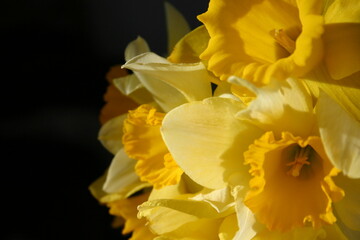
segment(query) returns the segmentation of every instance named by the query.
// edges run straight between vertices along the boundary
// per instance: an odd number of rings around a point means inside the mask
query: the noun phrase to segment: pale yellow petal
[[[181,226],[173,231],[169,233],[164,234],[162,237],[154,239],[171,240],[177,239],[186,240],[218,240],[218,233],[220,225],[222,221],[221,219],[199,219],[199,220],[191,222],[186,223]]]
[[[250,121],[266,131],[271,130],[278,136],[283,131],[287,131],[292,132],[294,135],[306,137],[312,132],[314,122],[312,110],[313,109],[311,96],[310,96],[301,82],[294,79],[289,79],[286,81],[274,81],[269,85],[262,88],[259,88],[249,82],[239,78],[231,77],[229,81],[238,85],[243,86],[256,94],[257,98],[251,102],[248,108],[238,113],[236,118],[245,119]]]
[[[344,23],[342,24],[334,24],[326,25],[325,28],[324,40],[326,51],[324,60],[328,71],[330,75],[333,79],[338,80],[360,71],[360,23]]]
[[[351,179],[347,177],[340,173],[335,179],[336,184],[340,187],[345,191],[345,198],[340,201],[334,204],[337,213],[340,221],[342,222],[349,228],[356,231],[360,231],[360,179]]]
[[[189,32],[190,32],[190,27],[187,22],[183,15],[171,4],[165,0],[164,4],[167,30],[168,44],[168,53],[170,53],[175,45],[183,36]]]
[[[116,87],[120,92],[134,100],[136,103],[141,104],[145,104],[150,103],[154,101],[153,97],[149,91],[143,86],[139,80],[135,75],[136,74],[130,74],[124,77],[114,79],[113,82]]]
[[[216,189],[224,187],[230,175],[236,172],[242,172],[247,176],[247,169],[243,164],[243,153],[247,148],[253,139],[261,135],[262,131],[256,127],[248,123],[242,123],[235,118],[235,114],[244,107],[241,103],[230,99],[220,98],[213,97],[200,102],[195,102],[183,105],[173,110],[166,115],[163,122],[162,133],[165,142],[174,159],[187,175],[196,182],[206,187]]]
[[[231,208],[233,208],[235,204],[231,195],[228,187],[226,187],[222,189],[213,190],[209,189],[205,189],[198,193],[193,197],[189,198],[190,200],[201,201],[205,202],[212,206],[218,213],[227,211]]]
[[[263,228],[263,226],[258,223],[255,217],[255,216],[248,207],[244,204],[243,200],[246,193],[246,188],[238,186],[236,186],[233,190],[233,195],[235,200],[236,206],[235,205],[237,218],[238,225],[238,229],[234,238],[234,240],[248,240],[253,239],[257,232]]]
[[[175,107],[187,102],[200,100],[211,96],[211,88],[210,79],[213,78],[208,72],[202,63],[186,64],[179,64],[171,63],[165,59],[153,53],[147,53],[139,56],[126,63],[123,67],[132,70],[148,91],[152,93],[156,101],[166,113]]]
[[[128,61],[134,57],[141,54],[146,52],[150,52],[150,49],[147,43],[144,39],[139,36],[135,39],[136,40],[131,41],[127,46],[125,50],[125,60]]]
[[[156,233],[160,235],[158,239],[217,239],[218,231],[223,218],[221,218],[235,212],[233,210],[219,213],[212,205],[205,201],[189,199],[194,194],[183,194],[184,189],[181,183],[177,186],[168,186],[159,190],[153,190],[149,200],[138,207],[139,213],[138,217],[146,217],[150,228]],[[200,195],[199,198],[203,199],[214,198],[211,200],[222,200],[223,198],[209,194]],[[208,229],[212,229],[210,232],[198,231],[203,228]]]
[[[127,116],[127,114],[124,114],[117,117],[111,119],[104,124],[101,128],[98,134],[98,138],[104,147],[113,154],[115,155],[122,147],[123,146],[122,142],[123,128],[123,123]]]
[[[103,189],[103,185],[106,180],[107,175],[106,172],[104,174],[93,182],[91,184],[89,187],[89,190],[94,198],[96,198],[99,202],[101,198],[108,194]]]
[[[219,229],[219,239],[222,240],[233,240],[236,233],[238,229],[237,217],[236,214],[232,214],[232,215],[227,216],[222,222]]]
[[[143,183],[140,181],[134,170],[134,168],[136,161],[128,157],[122,149],[116,154],[109,167],[107,175],[106,180],[103,186],[103,190],[108,193],[121,193],[125,196],[128,196],[146,186],[149,186],[149,184]]]
[[[143,209],[140,204],[138,217],[145,217],[148,221],[149,227],[156,233],[160,235],[169,232],[173,231],[180,227],[184,224],[198,220],[199,218],[193,215],[188,214],[177,211],[172,209],[159,206],[155,206],[151,208]]]
[[[214,208],[212,204],[204,201],[197,201],[189,199],[157,199],[155,200],[150,200],[144,203],[138,207],[139,212],[139,216],[145,217],[150,215],[154,208],[162,207],[174,210],[187,214],[192,215],[198,218],[218,218],[226,216],[235,211],[230,206],[222,209],[224,211],[219,212],[217,208]]]
[[[317,107],[317,115],[321,138],[323,142],[327,155],[334,166],[342,171],[346,175],[352,178],[360,178],[360,123],[349,114],[331,98],[325,94],[320,94]]]

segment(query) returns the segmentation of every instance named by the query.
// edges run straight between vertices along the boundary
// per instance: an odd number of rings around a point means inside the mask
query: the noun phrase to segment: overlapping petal
[[[124,198],[129,196],[141,189],[150,185],[141,181],[134,171],[134,167],[136,162],[128,157],[123,150],[120,150],[115,156],[111,163],[107,173],[106,180],[103,186],[103,190],[108,193],[116,193],[123,196]]]
[[[260,89],[248,81],[235,77],[233,77],[228,80],[232,83],[245,87],[254,93],[258,97],[250,103],[249,107],[238,113],[237,118],[241,120],[246,120],[258,126],[265,131],[271,130],[278,136],[283,131],[288,131],[298,136],[308,136],[313,131],[314,123],[313,106],[311,97],[301,82],[294,79],[288,79],[285,81],[274,81],[269,85]]]
[[[126,63],[123,67],[132,70],[141,82],[154,97],[156,102],[160,105],[165,112],[167,112],[177,106],[192,101],[200,100],[211,96],[211,89],[210,80],[212,77],[207,71],[205,67],[202,63],[186,64],[179,64],[171,63],[165,59],[153,53],[145,53],[134,58]]]
[[[123,114],[108,121],[102,126],[98,134],[98,138],[104,147],[110,152],[115,155],[122,147],[123,123],[127,116],[126,114]]]
[[[331,98],[325,94],[321,94],[318,101],[317,110],[317,115],[320,134],[323,140],[325,149],[332,164],[342,171],[346,175],[353,178],[360,178],[360,123],[349,114]]]
[[[224,187],[228,178],[235,172],[239,171],[246,173],[246,169],[242,164],[242,154],[253,139],[259,136],[262,131],[255,126],[249,124],[239,122],[234,115],[245,107],[242,103],[234,100],[214,97],[205,100],[201,102],[194,102],[180,106],[168,113],[164,119],[161,131],[165,142],[178,165],[196,182],[209,188],[216,189]],[[246,138],[240,136],[247,136]]]
[[[360,213],[360,208],[359,204],[360,200],[360,179],[351,179],[347,177],[342,174],[340,174],[335,178],[335,182],[346,192],[344,199],[334,204],[336,212],[338,215],[342,223],[347,227],[355,231],[358,231],[358,235],[360,236],[360,221],[359,217]]]
[[[226,218],[227,222],[227,226],[233,226],[235,222],[229,222],[236,219],[226,217],[234,215],[233,204],[229,197],[229,189],[226,188],[214,191],[206,189],[199,193],[191,194],[187,193],[184,182],[180,182],[180,185],[174,186],[169,186],[162,189],[153,191],[148,201],[139,206],[139,216],[146,217],[152,230],[161,235],[160,239],[195,239],[193,240],[217,239],[221,224],[222,226],[221,231],[222,235],[232,234],[232,229],[226,228],[222,223]],[[208,231],[198,231],[204,228]],[[225,199],[225,203],[221,201]]]

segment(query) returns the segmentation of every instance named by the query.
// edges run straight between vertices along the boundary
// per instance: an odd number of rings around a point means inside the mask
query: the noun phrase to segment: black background
[[[96,138],[99,127],[98,115],[103,103],[103,96],[107,85],[105,74],[112,65],[124,63],[123,53],[127,44],[139,35],[147,40],[152,50],[160,55],[166,53],[166,32],[163,0],[25,0],[2,0],[0,9],[1,45],[1,120],[0,124],[1,142],[1,222],[0,238],[8,240],[23,239],[121,239],[120,230],[115,230],[110,227],[112,217],[108,215],[106,208],[98,204],[88,191],[88,185],[102,174],[111,161],[111,156],[100,144]],[[208,1],[204,0],[169,1],[185,15],[192,28],[200,25],[195,16],[207,10]]]

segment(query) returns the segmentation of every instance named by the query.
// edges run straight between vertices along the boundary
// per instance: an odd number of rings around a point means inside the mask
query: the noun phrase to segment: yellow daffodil
[[[199,58],[208,61],[208,69],[223,80],[227,80],[228,76],[235,75],[250,81],[257,85],[268,84],[273,77],[277,79],[285,79],[289,77],[296,77],[305,80],[313,94],[318,98],[319,88],[334,99],[358,120],[360,120],[360,43],[360,2],[356,0],[312,0],[308,1],[274,0],[243,1],[231,0],[211,0],[208,11],[198,17],[209,31],[210,39],[208,47]]]
[[[211,0],[208,11],[198,17],[206,27],[210,35],[210,39],[208,47],[200,57],[209,61],[209,69],[225,81],[230,75],[235,75],[257,83],[268,83],[272,76],[282,79],[292,76],[297,77],[302,76],[317,66],[324,57],[332,77],[336,79],[343,78],[360,70],[358,51],[360,14],[359,1],[344,1],[340,0],[330,1],[313,0],[307,1],[275,0],[244,1],[228,0]],[[338,24],[342,24],[341,32],[347,36],[341,36]]]
[[[137,230],[133,228],[126,228],[127,225],[143,225],[143,220],[136,222],[135,218],[122,214],[125,206],[133,201],[132,194],[151,186],[158,188],[178,183],[182,175],[182,171],[173,160],[162,140],[160,130],[162,120],[166,112],[183,103],[202,99],[212,96],[211,86],[209,78],[213,78],[202,63],[186,64],[179,64],[171,63],[164,58],[150,52],[145,40],[138,38],[129,44],[125,52],[125,58],[129,61],[122,67],[131,69],[134,73],[121,77],[114,78],[114,84],[120,92],[134,100],[140,107],[134,110],[106,121],[99,133],[99,138],[104,146],[115,155],[109,168],[103,177],[91,185],[90,189],[93,194],[100,202],[109,206],[112,214],[126,218],[124,233],[133,230],[135,235],[139,232],[147,231],[145,229]]]
[[[359,207],[348,194],[352,196],[359,194],[358,181],[351,178],[360,178],[359,143],[360,124],[328,96],[322,93],[315,109],[311,97],[304,86],[298,81],[291,79],[284,81],[274,81],[267,87],[259,88],[249,82],[233,77],[229,81],[247,88],[256,94],[257,98],[247,107],[237,100],[219,98],[210,98],[203,101],[185,104],[168,113],[163,121],[162,132],[165,142],[178,165],[196,182],[208,188],[217,189],[230,185],[234,188],[233,193],[237,206],[239,229],[236,239],[250,239],[255,236],[259,239],[267,239],[271,236],[275,239],[298,239],[304,235],[306,240],[313,236],[336,234],[334,239],[348,237],[352,234],[359,235],[360,225]],[[329,125],[336,122],[345,122],[346,125]],[[261,223],[261,227],[254,228],[257,222]],[[351,218],[355,222],[349,223]]]
[[[324,22],[321,13],[321,1],[299,1],[273,0],[259,1],[211,0],[208,11],[199,17],[206,27],[210,35],[209,46],[200,58],[210,61],[207,67],[224,81],[232,74],[257,83],[269,83],[271,75],[283,79],[289,76],[298,76],[307,72],[319,63],[323,55],[323,45],[321,38],[324,31],[323,26]]]

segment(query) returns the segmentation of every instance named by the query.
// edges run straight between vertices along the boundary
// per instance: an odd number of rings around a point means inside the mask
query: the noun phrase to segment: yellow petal
[[[103,185],[106,179],[106,173],[104,174],[93,182],[89,187],[89,190],[94,198],[96,198],[98,201],[107,194],[103,189]]]
[[[326,24],[331,23],[348,23],[355,22],[360,23],[360,2],[357,0],[330,0],[326,2],[324,18],[325,16],[325,22]]]
[[[250,121],[265,131],[272,131],[279,137],[282,131],[288,131],[296,135],[306,137],[311,133],[314,125],[312,99],[301,82],[294,79],[289,79],[285,82],[281,81],[274,81],[269,85],[262,88],[259,88],[247,81],[232,76],[229,81],[237,85],[245,87],[254,93],[258,97],[250,103],[249,107],[241,111],[237,115],[238,119]]]
[[[233,190],[233,194],[235,201],[236,206],[235,206],[237,218],[238,226],[238,230],[233,240],[251,239],[255,236],[257,232],[261,230],[263,227],[259,224],[258,223],[253,212],[244,204],[244,199],[246,192],[247,188],[236,186]]]
[[[326,50],[325,59],[325,63],[328,71],[330,75],[333,79],[338,80],[360,71],[360,23],[346,23],[342,24],[336,24],[326,25],[324,37],[325,46]]]
[[[208,32],[204,26],[200,26],[189,33],[182,38],[175,46],[169,57],[167,58],[170,62],[177,63],[196,63],[200,61],[199,55],[206,49],[209,38]]]
[[[129,112],[128,117],[124,123],[124,130],[123,141],[125,152],[132,158],[136,160],[135,171],[139,175],[141,180],[149,182],[156,188],[160,188],[167,185],[172,185],[179,182],[183,171],[178,167],[169,154],[168,150],[163,141],[160,131],[162,121],[165,114],[160,112],[157,112],[156,109],[149,105],[142,105],[135,110]]]
[[[340,81],[332,79],[329,74],[325,69],[325,67],[318,67],[317,70],[308,75],[304,79],[307,85],[313,94],[317,97],[319,96],[319,89],[322,90],[339,104],[354,117],[360,122],[360,71],[345,78]]]
[[[236,233],[238,229],[237,218],[236,214],[232,214],[232,215],[227,216],[223,221],[220,226],[219,233],[219,239],[222,240],[230,240],[234,239],[235,233]]]
[[[360,123],[349,114],[331,98],[325,94],[320,94],[317,107],[317,116],[320,133],[327,155],[334,166],[342,171],[346,175],[352,178],[360,178]]]
[[[222,221],[221,219],[199,219],[199,220],[191,222],[186,223],[181,226],[174,231],[167,233],[162,236],[165,238],[158,238],[161,239],[168,240],[172,239],[191,240],[218,240],[218,233],[220,225]]]
[[[135,75],[136,74],[130,74],[124,77],[114,79],[113,82],[116,88],[123,94],[127,96],[139,104],[146,104],[150,103],[154,101],[153,97],[149,91],[143,86],[139,80]]]
[[[108,193],[116,193],[125,197],[129,196],[139,190],[150,185],[140,181],[139,177],[135,174],[134,168],[136,161],[128,157],[122,149],[115,155],[112,161],[109,168],[107,173],[106,180],[103,186],[103,190]]]
[[[213,77],[208,72],[202,63],[186,64],[179,64],[171,63],[165,59],[153,53],[147,53],[134,58],[122,66],[135,72],[134,73],[149,92],[151,92],[157,102],[166,113],[175,107],[187,102],[200,100],[212,95],[210,82]]]
[[[334,180],[338,186],[342,188],[345,192],[345,198],[340,201],[334,204],[337,213],[341,222],[349,228],[356,231],[360,231],[360,179],[351,179],[347,177],[340,173]]]
[[[175,45],[183,36],[189,32],[190,32],[190,28],[183,15],[172,5],[169,2],[165,1],[164,4],[167,29],[168,45],[168,53],[170,53]]]
[[[136,38],[136,39],[130,42],[127,46],[125,50],[125,60],[128,61],[134,57],[141,54],[146,52],[150,52],[150,49],[147,43],[143,38],[139,37]]]
[[[193,215],[181,212],[168,208],[161,206],[153,206],[144,208],[140,204],[139,209],[138,217],[145,217],[148,221],[150,228],[156,233],[160,235],[166,233],[171,232],[177,229],[183,225],[189,222],[193,222],[199,219],[199,218]]]
[[[222,189],[213,190],[209,189],[205,189],[198,193],[193,197],[189,198],[191,200],[205,202],[211,205],[218,213],[222,213],[228,211],[228,210],[233,208],[235,204],[231,195],[228,187],[226,187]]]
[[[262,131],[248,123],[242,123],[235,118],[235,114],[244,107],[241,103],[230,99],[218,98],[213,97],[200,102],[195,102],[183,105],[173,110],[167,114],[164,120],[162,128],[162,134],[171,154],[175,160],[188,176],[201,185],[214,189],[223,188],[230,175],[236,172],[244,172],[246,177],[246,169],[242,164],[242,154],[246,147],[253,139],[260,135]],[[248,136],[245,138],[241,136]]]
[[[115,155],[122,147],[123,123],[127,116],[127,114],[123,114],[123,115],[113,118],[105,123],[101,128],[98,134],[98,138],[104,147],[113,154]]]
[[[162,236],[157,239],[217,239],[219,227],[224,217],[234,213],[234,210],[230,208],[224,208],[224,211],[218,212],[219,208],[213,205],[219,205],[214,202],[219,201],[227,201],[228,190],[226,189],[212,192],[211,190],[207,190],[199,194],[185,194],[181,192],[187,189],[182,189],[181,184],[178,186],[168,186],[159,190],[153,190],[150,199],[139,206],[139,217],[146,217],[152,230]],[[208,229],[208,227],[212,231],[199,231],[200,227]]]
[[[198,218],[218,218],[226,216],[235,211],[231,207],[225,208],[223,212],[218,212],[217,208],[214,208],[213,205],[208,202],[202,201],[198,201],[190,199],[157,199],[155,200],[150,200],[144,203],[138,208],[140,216],[147,216],[151,215],[154,208],[159,207],[163,207],[171,209],[187,214],[192,215]]]
[[[124,68],[123,70],[120,65],[116,65],[111,67],[109,71],[106,75],[106,78],[109,83],[105,95],[104,93],[104,98],[105,104],[101,110],[100,115],[100,121],[102,125],[109,120],[122,114],[126,113],[129,109],[134,108],[137,106],[135,102],[125,94],[122,94],[116,87],[113,83],[114,78],[121,78],[129,74],[127,72]]]

